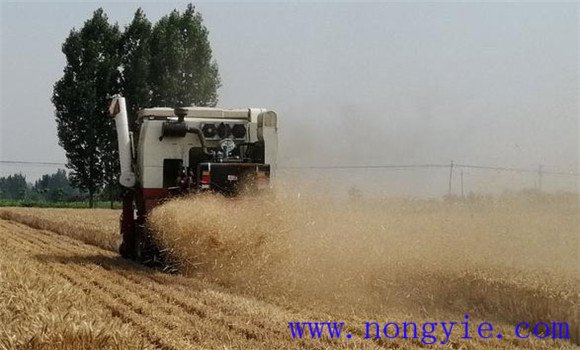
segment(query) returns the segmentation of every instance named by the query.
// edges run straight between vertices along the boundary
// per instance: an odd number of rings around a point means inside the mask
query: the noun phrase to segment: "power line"
[[[66,166],[66,164],[65,163],[47,162],[43,162],[23,161],[6,161],[0,160],[0,164],[4,164],[23,165],[30,165],[49,166]]]
[[[397,169],[420,168],[442,168],[449,167],[449,165],[443,164],[414,164],[394,165],[357,165],[325,166],[279,166],[279,168],[284,169]]]
[[[505,171],[525,173],[538,173],[537,169],[514,168],[506,167],[484,166],[476,165],[456,164],[453,166],[465,168],[480,169],[488,170]],[[539,171],[543,174],[557,175],[580,176],[580,173],[576,173],[571,171],[569,172],[545,171],[543,168]]]
[[[393,164],[387,165],[360,165],[324,166],[326,165],[318,166],[280,166],[279,169],[357,169],[392,169],[396,170],[400,169],[419,168],[450,168],[451,164],[403,164],[399,165]],[[503,171],[525,173],[537,173],[539,170],[532,169],[504,167],[462,164],[454,163],[453,168],[465,168],[486,170]],[[572,176],[580,176],[580,173],[570,172],[546,171],[542,169],[542,174]]]
[[[481,169],[489,170],[506,171],[518,172],[527,173],[534,173],[537,171],[535,170],[520,168],[499,167],[493,166],[467,165],[469,164],[455,164],[455,166],[464,168]]]

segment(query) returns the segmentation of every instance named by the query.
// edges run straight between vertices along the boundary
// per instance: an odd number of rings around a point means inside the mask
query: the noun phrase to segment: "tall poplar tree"
[[[152,105],[165,106],[187,106],[191,105],[204,106],[215,106],[218,98],[217,91],[220,85],[220,80],[217,63],[212,58],[212,52],[209,41],[209,32],[203,24],[203,20],[201,14],[195,11],[195,7],[190,3],[183,14],[175,10],[168,15],[160,19],[153,29],[150,42],[151,48],[150,84],[152,92]]]
[[[200,15],[190,3],[182,14],[176,9],[153,26],[141,9],[137,10],[132,21],[121,34],[117,25],[110,25],[103,9],[98,9],[80,30],[72,30],[61,48],[67,61],[62,78],[55,84],[52,101],[55,107],[59,141],[66,153],[71,182],[76,188],[89,193],[89,203],[92,208],[94,196],[104,187],[108,188],[112,202],[119,173],[117,142],[114,124],[106,113],[110,96],[119,93],[126,97],[131,129],[134,129],[137,109],[158,106],[215,106],[218,98],[217,93],[220,83],[217,63],[213,59],[207,30]]]
[[[55,84],[52,100],[55,106],[59,144],[64,148],[67,158],[67,167],[71,170],[70,177],[73,186],[89,193],[89,206],[93,208],[93,199],[105,182],[118,176],[119,170],[114,159],[118,158],[115,143],[115,131],[111,119],[107,117],[107,99],[119,90],[120,74],[119,69],[119,51],[120,33],[116,25],[110,25],[106,15],[102,9],[97,9],[80,30],[73,29],[62,47],[67,63],[64,69],[64,76]]]
[[[150,71],[151,52],[150,51],[150,41],[152,26],[151,22],[147,19],[143,11],[139,8],[136,12],[132,21],[126,28],[122,36],[121,59],[122,83],[122,95],[125,97],[128,104],[127,108],[129,116],[129,124],[131,129],[133,129],[137,111],[142,108],[151,106]]]

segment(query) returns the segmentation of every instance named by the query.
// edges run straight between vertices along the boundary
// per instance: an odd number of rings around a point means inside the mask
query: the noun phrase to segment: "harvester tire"
[[[122,257],[126,259],[133,259],[133,255],[132,253],[125,243],[126,242],[122,242],[119,247],[119,252]]]

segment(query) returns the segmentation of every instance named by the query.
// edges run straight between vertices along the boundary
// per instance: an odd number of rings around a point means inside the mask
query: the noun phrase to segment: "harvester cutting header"
[[[269,188],[275,171],[277,152],[277,115],[273,111],[255,108],[241,109],[227,109],[202,107],[160,108],[149,108],[138,111],[136,139],[129,131],[125,99],[121,97],[114,97],[109,110],[116,123],[121,171],[120,184],[125,187],[121,220],[121,233],[124,239],[119,250],[122,256],[147,262],[155,258],[159,251],[152,240],[146,226],[146,217],[148,212],[166,198],[183,193],[197,193],[203,191],[215,191],[231,197],[245,191],[259,191]]]

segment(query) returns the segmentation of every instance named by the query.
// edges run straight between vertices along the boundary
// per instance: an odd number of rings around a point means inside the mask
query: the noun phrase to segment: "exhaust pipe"
[[[113,99],[109,108],[109,113],[111,117],[115,119],[116,128],[118,140],[118,147],[121,173],[119,177],[119,182],[122,186],[130,188],[135,186],[136,179],[135,174],[132,170],[132,157],[131,144],[128,125],[128,121],[125,98],[118,95],[113,98]]]

